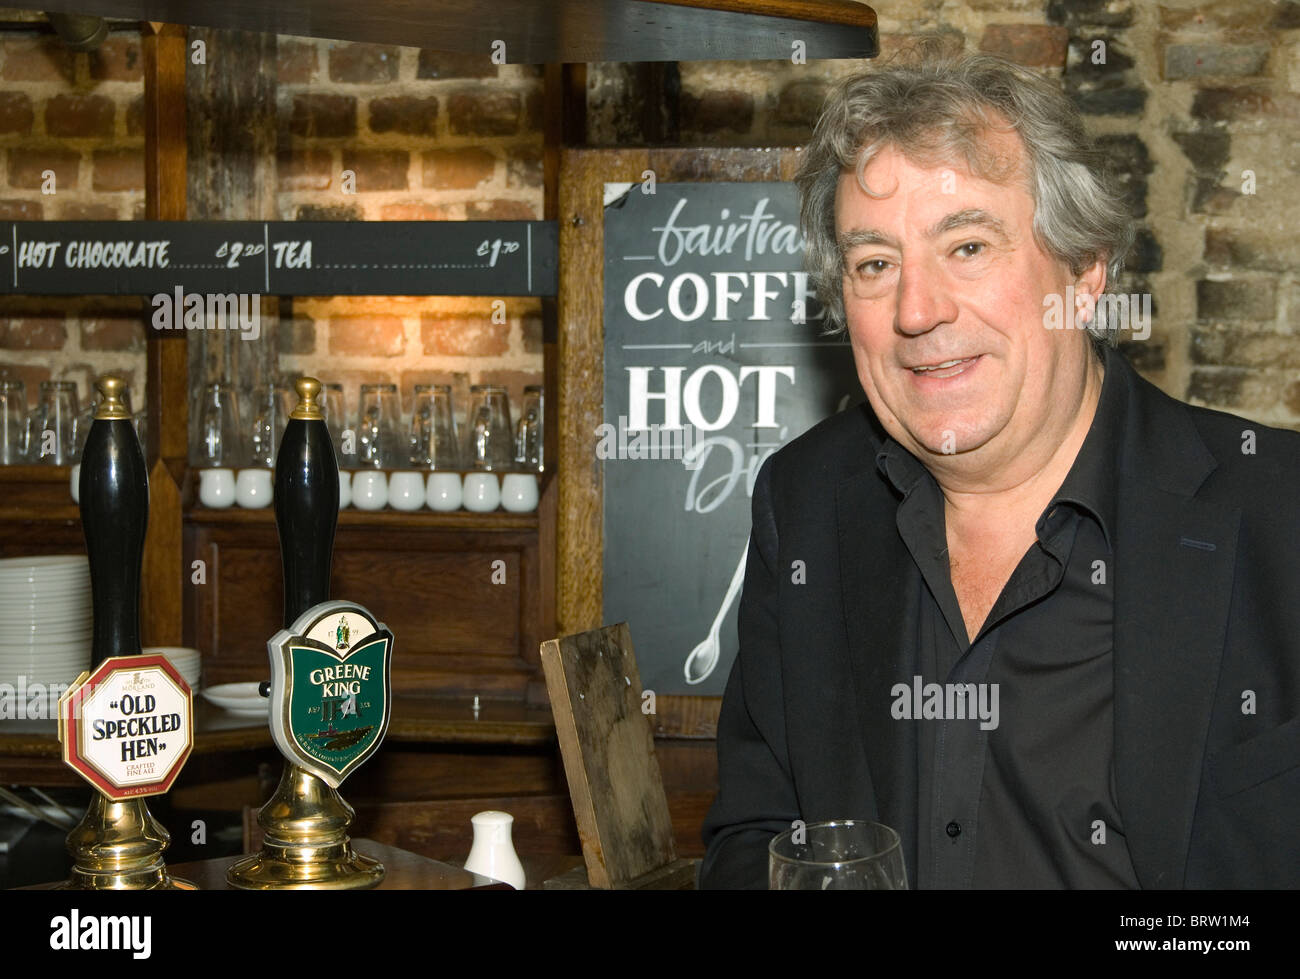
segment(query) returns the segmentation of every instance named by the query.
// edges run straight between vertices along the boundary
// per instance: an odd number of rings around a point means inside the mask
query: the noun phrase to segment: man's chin
[[[951,422],[946,425],[936,426],[926,426],[921,432],[912,434],[911,438],[916,448],[909,447],[918,457],[960,455],[978,449],[988,440],[988,436],[981,426]]]

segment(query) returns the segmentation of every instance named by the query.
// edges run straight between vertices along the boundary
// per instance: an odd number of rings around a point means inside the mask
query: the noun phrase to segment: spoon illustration
[[[720,628],[732,604],[740,592],[743,581],[748,549],[748,538],[724,598],[707,637],[694,648],[686,659],[684,666],[685,679],[688,684],[697,684],[708,678],[716,666],[720,652]]]

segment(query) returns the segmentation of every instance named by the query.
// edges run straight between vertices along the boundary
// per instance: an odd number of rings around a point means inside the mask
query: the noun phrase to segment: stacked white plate
[[[18,688],[20,676],[28,684],[70,684],[81,672],[90,668],[92,647],[92,604],[88,560],[83,554],[0,559],[0,682]]]
[[[201,662],[199,650],[195,649],[178,647],[146,647],[141,651],[146,654],[160,654],[166,657],[182,676],[193,692],[198,692],[200,685]]]

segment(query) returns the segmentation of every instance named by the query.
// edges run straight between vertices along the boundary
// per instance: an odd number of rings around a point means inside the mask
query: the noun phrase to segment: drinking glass
[[[30,413],[27,435],[28,457],[33,462],[56,465],[69,465],[73,463],[76,449],[76,421],[79,410],[75,383],[70,381],[44,381],[40,383],[38,406]]]
[[[362,384],[358,430],[358,463],[359,468],[392,469],[404,465],[409,453],[403,452],[397,389],[395,383]],[[354,483],[354,502],[357,496]]]
[[[318,400],[334,447],[338,467],[343,471],[355,467],[356,455],[355,450],[345,459],[343,452],[343,431],[348,428],[343,399],[343,386],[339,383],[323,383]]]
[[[236,395],[232,386],[222,381],[206,385],[197,415],[197,431],[194,450],[196,454],[196,467],[200,469],[236,468],[242,465],[243,457],[240,420]]]
[[[471,406],[469,416],[470,429],[468,446],[470,468],[488,471],[510,469],[514,455],[513,434],[508,400],[505,388],[493,385],[473,385],[471,389]]]
[[[544,405],[543,388],[539,385],[529,385],[524,388],[524,399],[517,430],[515,456],[517,467],[526,471],[539,472],[544,470],[543,449],[543,409]]]
[[[27,448],[27,402],[25,385],[21,380],[14,378],[0,378],[0,465],[18,465],[26,462]]]
[[[269,469],[274,468],[277,451],[292,409],[290,394],[288,388],[276,382],[265,382],[253,392],[253,420],[251,430],[251,466]]]
[[[798,826],[780,834],[769,844],[769,888],[779,890],[880,889],[908,889],[900,839],[894,830],[879,823],[857,820],[836,820]]]
[[[148,454],[148,416],[147,411],[142,410],[132,415],[132,422],[135,429],[143,451]],[[127,404],[129,411],[129,401]]]
[[[416,385],[411,425],[412,452],[411,463],[419,469],[442,470],[459,468],[459,444],[452,402],[450,385]]]

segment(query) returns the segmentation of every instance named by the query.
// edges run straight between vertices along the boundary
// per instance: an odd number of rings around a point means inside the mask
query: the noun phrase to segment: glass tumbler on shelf
[[[459,468],[459,444],[450,385],[417,385],[411,421],[412,465],[422,470],[453,470]]]
[[[393,469],[406,465],[410,453],[404,450],[407,444],[401,433],[400,410],[396,385],[391,383],[361,385],[361,392],[357,440],[358,468]]]
[[[72,465],[75,461],[78,402],[75,382],[69,381],[42,381],[37,407],[29,414],[26,438],[29,462],[54,465]]]
[[[342,453],[343,443],[343,432],[348,426],[345,412],[342,383],[322,383],[319,401],[324,418],[333,443],[338,466],[343,471],[355,465],[355,449],[349,458],[345,459]]]
[[[206,385],[196,416],[196,430],[194,450],[196,467],[200,469],[235,469],[243,463],[241,428],[236,394],[233,386],[222,381]]]
[[[543,388],[539,385],[529,385],[524,388],[524,399],[517,428],[515,456],[516,464],[522,470],[533,472],[540,472],[544,470],[543,449],[544,402]]]
[[[27,447],[27,401],[25,385],[21,380],[14,378],[0,378],[0,465],[20,465],[26,461]]]
[[[769,845],[769,888],[773,890],[904,889],[908,888],[900,837],[893,829],[878,823],[859,820],[836,820],[797,826],[776,836]]]
[[[507,394],[504,387],[493,385],[473,385],[471,389],[471,404],[469,413],[468,468],[486,471],[510,470],[514,456],[514,437]]]
[[[250,465],[257,468],[273,469],[277,451],[292,409],[289,389],[278,382],[266,382],[254,390],[252,398],[253,406],[253,417],[250,442],[251,454]]]

